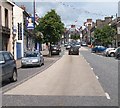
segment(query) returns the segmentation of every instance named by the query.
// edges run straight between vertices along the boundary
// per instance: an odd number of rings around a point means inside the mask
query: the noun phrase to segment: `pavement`
[[[16,63],[17,69],[21,68],[21,59],[17,60],[16,59]]]
[[[47,49],[42,51],[41,52],[44,57],[45,56],[49,55],[49,51]]]

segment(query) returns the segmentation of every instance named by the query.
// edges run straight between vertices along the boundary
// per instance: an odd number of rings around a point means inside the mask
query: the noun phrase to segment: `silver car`
[[[107,57],[111,55],[112,56],[110,53],[112,50],[115,50],[115,48],[107,48],[103,53],[103,55]]]
[[[24,56],[21,61],[21,67],[32,66],[39,66],[44,65],[44,60],[43,55],[39,52],[34,52],[36,51],[32,52],[26,52],[24,55]]]

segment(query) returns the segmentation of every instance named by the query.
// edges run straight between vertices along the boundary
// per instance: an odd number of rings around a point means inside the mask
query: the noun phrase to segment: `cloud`
[[[35,0],[37,2],[119,2],[119,0],[113,0],[115,1],[111,0]],[[33,2],[34,0],[12,0],[15,2]]]
[[[65,24],[66,25],[75,24],[80,25],[84,25],[82,24],[88,19],[86,18],[91,18],[95,21],[97,19],[104,19],[105,15],[109,16],[114,15],[117,13],[118,5],[118,4],[114,2],[114,3],[109,2],[105,3],[101,2],[100,3],[94,2],[95,3],[91,2],[66,2],[63,4],[67,4],[65,5],[61,4],[63,3],[58,2],[37,2],[36,5],[36,11],[40,17],[44,16],[46,13],[52,9],[55,9],[58,14],[60,15],[62,20]],[[33,5],[28,5],[34,3],[28,2],[30,3],[26,3],[26,5],[28,8],[29,12],[30,12],[32,8],[31,6]],[[78,21],[75,23],[76,19]],[[24,3],[22,2],[21,2],[22,4]]]

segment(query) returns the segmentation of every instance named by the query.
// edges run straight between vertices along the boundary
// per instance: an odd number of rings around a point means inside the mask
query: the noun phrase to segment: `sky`
[[[46,13],[52,9],[55,9],[58,14],[61,18],[63,23],[64,23],[66,27],[72,24],[75,24],[79,26],[82,26],[83,24],[88,18],[92,18],[95,23],[96,19],[104,19],[104,17],[109,16],[114,16],[114,19],[117,12],[118,14],[118,0],[114,0],[114,2],[110,1],[109,3],[108,0],[100,1],[96,0],[84,0],[84,2],[81,0],[77,0],[78,2],[71,0],[66,0],[66,2],[65,2],[58,0],[56,1],[58,2],[49,2],[52,0],[42,0],[42,2],[36,0],[36,13],[37,13],[39,17],[43,17]],[[33,13],[33,2],[27,1],[29,2],[25,2],[21,0],[21,2],[16,1],[18,5],[22,5],[24,4],[26,6],[27,10],[29,13]]]

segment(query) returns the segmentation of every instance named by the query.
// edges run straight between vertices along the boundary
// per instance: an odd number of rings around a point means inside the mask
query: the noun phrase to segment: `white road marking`
[[[92,68],[91,68],[92,70],[94,69]]]
[[[96,76],[97,79],[100,79],[98,78],[100,77]]]
[[[109,99],[111,99],[109,94],[106,92],[105,94],[107,99],[111,100]]]

